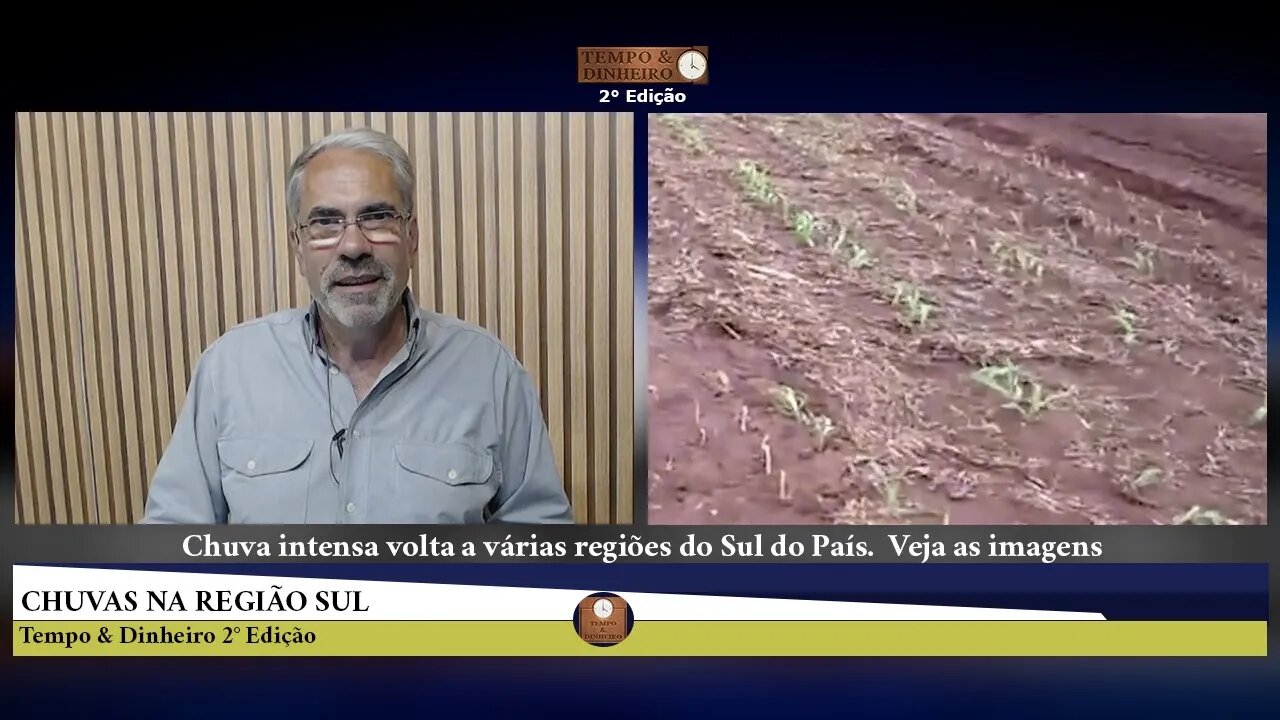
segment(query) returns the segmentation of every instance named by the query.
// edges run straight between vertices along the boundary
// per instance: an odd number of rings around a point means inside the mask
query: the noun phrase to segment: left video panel
[[[15,519],[18,524],[239,523],[631,523],[635,502],[633,120],[630,113],[302,112],[96,113],[17,113],[16,188]]]

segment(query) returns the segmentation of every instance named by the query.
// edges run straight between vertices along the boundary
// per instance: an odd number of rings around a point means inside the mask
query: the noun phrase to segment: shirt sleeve
[[[494,500],[494,510],[489,522],[542,524],[574,522],[573,513],[556,465],[540,403],[534,386],[526,371],[517,364],[513,364],[506,376],[505,387],[500,398],[503,410],[501,444],[498,458],[502,475],[500,489]]]
[[[220,464],[217,449],[216,401],[210,375],[209,358],[207,352],[198,362],[171,439],[162,456],[151,482],[144,515],[140,522],[146,524],[223,524],[227,522],[227,504],[222,492]]]

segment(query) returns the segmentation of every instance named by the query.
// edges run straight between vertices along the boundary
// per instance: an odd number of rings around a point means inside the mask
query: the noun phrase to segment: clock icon
[[[697,80],[705,74],[707,69],[707,60],[705,55],[699,51],[694,49],[690,49],[683,52],[679,57],[677,63],[678,70],[682,76],[688,80],[693,81]]]
[[[613,613],[614,607],[612,602],[605,598],[599,598],[593,605],[593,611],[596,616],[601,619],[607,618]]]

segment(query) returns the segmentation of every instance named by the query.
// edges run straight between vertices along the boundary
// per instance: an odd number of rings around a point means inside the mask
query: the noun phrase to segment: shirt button
[[[457,477],[457,471],[453,469],[451,469],[448,473],[449,480],[450,479],[456,479]]]
[[[348,503],[345,508],[347,513],[354,513],[356,508],[355,503]]]
[[[254,470],[256,466],[256,462],[253,460],[249,460],[246,465],[247,469],[250,470]]]
[[[339,373],[339,369],[335,366],[330,366],[329,371],[331,375],[335,375],[335,376]]]

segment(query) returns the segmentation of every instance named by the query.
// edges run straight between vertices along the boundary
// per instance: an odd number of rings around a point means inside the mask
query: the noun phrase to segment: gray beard
[[[332,293],[328,290],[323,291],[317,302],[333,319],[343,326],[354,329],[361,329],[375,326],[385,318],[394,309],[397,299],[394,289],[390,281],[385,281],[376,291],[351,295]]]

